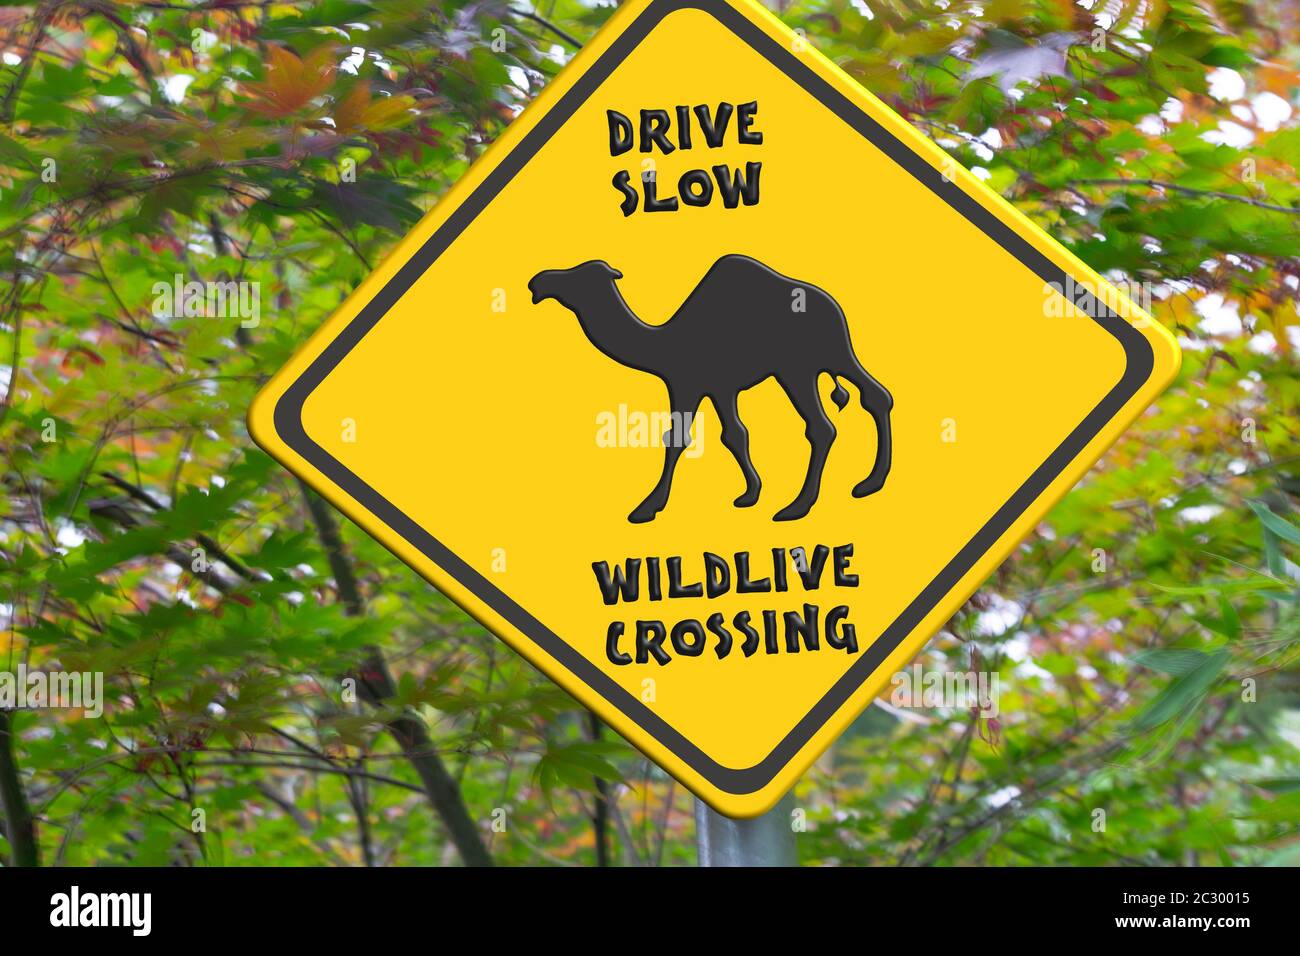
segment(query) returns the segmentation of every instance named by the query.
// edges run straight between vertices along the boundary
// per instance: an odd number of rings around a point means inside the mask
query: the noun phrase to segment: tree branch
[[[43,7],[38,15],[30,44],[14,79],[0,102],[0,124],[11,125],[13,121],[19,93],[29,77],[39,52],[40,45],[44,41],[53,11]]]
[[[1096,178],[1073,180],[1068,186],[1082,185],[1111,186],[1175,191],[1186,195],[1204,198],[1211,198],[1237,202],[1263,209],[1294,215],[1300,215],[1300,207],[1283,206],[1225,192],[1202,190],[1157,180],[1145,179]]]
[[[241,562],[231,555],[209,536],[203,533],[197,533],[195,539],[201,546],[242,578],[248,581],[255,580],[255,575]],[[156,512],[165,510],[163,504],[147,491],[111,472],[101,471],[101,476],[134,499],[144,504]]]
[[[469,866],[492,866],[491,856],[466,807],[460,790],[441,759],[432,750],[430,737],[423,723],[408,714],[386,719],[386,727],[406,756],[422,782],[431,805],[446,827],[465,864]],[[331,506],[300,481],[300,486],[331,568],[341,601],[350,616],[360,616],[365,609],[351,562],[347,554]],[[373,706],[380,706],[395,695],[395,685],[379,648],[371,648],[358,679],[358,687],[364,700]]]
[[[516,8],[510,8],[512,13],[536,23],[546,30],[578,49],[584,45],[582,41],[576,38],[541,16],[533,12]]]
[[[609,783],[597,775],[595,779],[596,794],[593,818],[593,825],[596,863],[598,867],[610,866],[608,833],[609,829]],[[598,716],[592,711],[586,711],[589,736],[593,742],[600,742],[602,738],[602,725]]]

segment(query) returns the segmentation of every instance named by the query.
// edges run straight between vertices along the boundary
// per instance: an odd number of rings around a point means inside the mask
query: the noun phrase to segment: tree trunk
[[[465,864],[469,866],[492,866],[491,856],[464,803],[460,789],[433,748],[431,740],[423,723],[410,716],[399,716],[389,720],[385,725],[419,776],[431,805],[446,827]],[[341,601],[350,616],[359,616],[364,612],[359,586],[344,547],[333,512],[329,504],[309,489],[304,483],[300,483],[312,518],[329,561]],[[382,654],[377,648],[372,648],[358,680],[359,695],[368,703],[376,707],[395,695],[394,684]]]
[[[11,866],[39,866],[39,852],[36,836],[35,823],[26,799],[16,758],[15,738],[11,713],[0,710],[0,807],[4,812],[8,840],[12,851]]]

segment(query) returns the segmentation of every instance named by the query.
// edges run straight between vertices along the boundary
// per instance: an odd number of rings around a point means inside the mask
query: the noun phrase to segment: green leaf
[[[349,229],[363,223],[395,232],[415,223],[422,215],[421,210],[411,202],[411,198],[418,194],[416,190],[401,183],[371,178],[348,183],[335,183],[320,181],[313,184],[313,196],[317,204],[329,210]]]
[[[1187,715],[1201,704],[1210,688],[1220,677],[1231,655],[1224,649],[1210,655],[1201,655],[1204,659],[1195,667],[1181,674],[1148,704],[1132,722],[1132,728],[1139,732],[1149,731],[1180,715]]]
[[[1207,54],[1200,58],[1202,63],[1213,66],[1235,69],[1243,69],[1252,65],[1255,59],[1249,52],[1237,46],[1220,45],[1211,49]]]
[[[1235,609],[1226,596],[1220,596],[1220,621],[1223,627],[1222,633],[1234,640],[1241,636],[1241,621]]]
[[[597,778],[610,783],[622,781],[622,774],[605,758],[617,746],[606,743],[582,742],[549,748],[538,763],[536,774],[540,784],[549,794],[557,783],[585,791],[595,791]]]
[[[1285,573],[1285,562],[1281,552],[1277,536],[1265,526],[1263,530],[1263,544],[1265,555],[1266,565],[1270,573],[1276,577],[1282,577]]]
[[[1184,676],[1198,670],[1211,656],[1200,650],[1172,648],[1141,650],[1131,658],[1134,663],[1151,670],[1174,676]]]
[[[1278,537],[1293,544],[1300,544],[1300,529],[1285,519],[1277,515],[1261,502],[1251,501],[1248,504],[1266,528]]]

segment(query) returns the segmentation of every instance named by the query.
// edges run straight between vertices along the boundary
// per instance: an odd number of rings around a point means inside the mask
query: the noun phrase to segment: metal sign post
[[[696,835],[699,867],[792,867],[797,865],[795,837],[791,822],[794,800],[793,794],[787,794],[771,811],[751,819],[736,819],[721,815],[697,798],[695,802]]]

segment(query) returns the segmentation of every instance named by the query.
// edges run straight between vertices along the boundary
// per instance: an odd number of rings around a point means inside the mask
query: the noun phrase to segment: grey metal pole
[[[791,867],[797,865],[795,835],[792,825],[792,812],[795,806],[793,794],[787,794],[773,809],[760,817],[744,820],[733,819],[719,814],[697,798],[695,803],[696,837],[699,866],[724,867]]]

